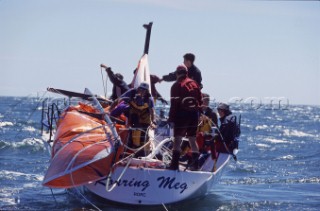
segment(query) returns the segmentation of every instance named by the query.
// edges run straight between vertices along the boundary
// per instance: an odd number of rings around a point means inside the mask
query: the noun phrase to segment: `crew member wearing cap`
[[[188,71],[188,77],[192,79],[197,82],[200,88],[201,90],[203,86],[201,82],[202,82],[202,79],[201,72],[194,64],[195,59],[195,55],[191,53],[188,53],[183,56],[184,60],[184,65],[187,67]],[[169,82],[177,80],[175,72],[173,72],[166,75],[165,74],[162,78],[162,80]]]
[[[191,170],[198,170],[198,162],[199,152],[198,147],[196,143],[196,135],[199,118],[199,112],[201,108],[202,100],[201,92],[198,83],[191,79],[187,77],[187,69],[185,65],[181,65],[177,67],[175,74],[177,79],[176,82],[172,85],[171,90],[171,103],[168,122],[173,125],[174,129],[174,140],[173,153],[171,163],[169,169],[177,170],[179,166],[179,159],[181,151],[180,145],[181,145],[182,138],[186,136],[189,140],[192,152],[192,161]]]
[[[219,129],[218,134],[215,135],[216,144],[216,148],[217,152],[227,153],[231,153],[234,149],[238,148],[238,141],[236,140],[237,132],[237,125],[236,118],[232,113],[228,104],[224,103],[219,103],[217,107],[218,113],[219,115],[220,125]],[[226,146],[226,148],[224,144],[222,143],[225,142]]]
[[[213,111],[209,104],[210,104],[210,95],[205,93],[202,93],[202,102],[203,100],[202,109],[202,114],[200,117],[200,123],[198,128],[198,132],[210,132],[212,127],[213,126],[217,126],[218,124],[218,120],[217,113]]]
[[[116,101],[118,104],[116,108],[112,110],[110,115],[116,117],[122,114],[126,115],[128,119],[128,126],[133,128],[137,128],[139,130],[133,130],[129,139],[128,145],[133,148],[138,148],[145,144],[145,132],[148,127],[154,122],[155,114],[153,98],[149,92],[149,84],[145,82],[141,82],[140,87],[130,89],[126,92],[118,99]],[[136,153],[136,157],[143,156],[145,155],[144,150]]]
[[[111,67],[107,67],[106,65],[102,64],[101,63],[100,67],[105,68],[106,71],[110,80],[113,84],[112,94],[110,97],[110,99],[114,101],[116,99],[122,95],[124,93],[129,90],[129,86],[127,84],[123,79],[123,76],[119,73],[114,74],[114,73],[111,69]]]
[[[157,83],[161,83],[162,82],[162,78],[161,80],[158,76],[151,74],[150,75],[151,92],[151,94],[154,100],[154,102],[155,104],[157,100],[161,101],[162,104],[166,104],[167,105],[168,103],[162,96],[158,91],[156,88],[155,84]],[[129,84],[129,87],[133,87],[134,86],[134,82],[133,80],[131,84]],[[137,70],[137,68],[132,72],[135,74]]]

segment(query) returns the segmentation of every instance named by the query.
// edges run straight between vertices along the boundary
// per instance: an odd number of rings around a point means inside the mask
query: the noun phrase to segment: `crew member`
[[[127,84],[123,79],[123,78],[122,74],[118,73],[114,73],[111,69],[111,67],[107,67],[106,65],[102,64],[101,63],[100,67],[105,68],[106,71],[110,80],[113,84],[112,94],[110,97],[110,99],[114,101],[116,99],[122,95],[124,93],[129,90],[129,86]]]
[[[201,90],[203,86],[201,82],[202,82],[202,79],[201,72],[194,64],[195,59],[195,55],[191,53],[188,53],[183,56],[184,60],[183,64],[187,67],[188,71],[188,77],[192,79],[197,82],[200,88]],[[162,78],[162,80],[169,82],[177,80],[175,72],[173,72],[166,75],[165,74]]]
[[[199,112],[201,107],[202,101],[201,92],[198,83],[191,79],[187,75],[188,71],[186,65],[181,65],[177,67],[175,74],[177,79],[176,82],[172,85],[171,90],[171,103],[168,122],[173,125],[174,133],[174,138],[173,153],[171,163],[169,169],[177,170],[179,166],[179,160],[181,149],[180,145],[181,145],[182,138],[186,136],[189,140],[192,151],[192,158],[193,162],[190,170],[198,170],[198,162],[199,152],[198,147],[196,143],[196,135],[199,118]]]

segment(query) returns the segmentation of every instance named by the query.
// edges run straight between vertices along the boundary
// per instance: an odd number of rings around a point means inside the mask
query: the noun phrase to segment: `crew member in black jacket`
[[[202,82],[201,84],[202,80],[201,72],[194,64],[195,59],[195,55],[191,53],[188,53],[183,56],[184,60],[184,65],[187,67],[188,71],[188,77],[192,79],[197,82],[201,89],[203,87]],[[166,75],[165,74],[162,78],[163,81],[171,82],[172,81],[176,81],[176,76],[175,72],[173,72]]]
[[[102,64],[100,66],[105,69],[111,82],[113,83],[112,96],[111,94],[110,99],[114,101],[115,100],[119,97],[124,93],[129,90],[129,86],[127,84],[123,79],[123,76],[119,73],[114,73],[111,69],[111,67],[107,67],[106,65]]]
[[[223,103],[219,103],[218,107],[217,108],[220,118],[220,125],[219,130],[215,137],[216,141],[217,152],[230,153],[228,152],[232,153],[233,150],[238,148],[238,140],[236,139],[238,135],[237,126],[236,116],[232,114],[228,104]],[[223,143],[224,141],[225,145]]]

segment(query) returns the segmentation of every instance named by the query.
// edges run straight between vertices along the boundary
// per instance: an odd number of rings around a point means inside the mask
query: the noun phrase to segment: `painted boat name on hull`
[[[169,177],[161,176],[156,179],[156,180],[159,184],[158,183],[158,188],[167,189],[172,190],[170,189],[180,190],[180,194],[182,194],[187,188],[188,190],[188,185],[186,182],[180,183],[181,182],[176,182],[176,178],[174,177]],[[135,187],[140,188],[141,186],[141,191],[144,192],[149,186],[150,188],[150,181],[148,180],[137,180],[133,178],[130,180],[126,179],[115,181],[111,179],[110,182],[111,185],[115,184],[119,187]],[[145,193],[140,193],[134,192],[135,197],[136,196],[145,196]],[[104,185],[105,185],[105,183],[101,181],[97,182]]]

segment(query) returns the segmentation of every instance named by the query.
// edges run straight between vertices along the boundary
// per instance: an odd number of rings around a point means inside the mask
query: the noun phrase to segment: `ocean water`
[[[152,206],[148,207],[121,205],[110,202],[106,203],[98,199],[90,198],[95,207],[77,194],[72,194],[62,189],[52,190],[41,185],[43,177],[48,166],[50,157],[47,146],[40,132],[41,108],[41,98],[0,97],[0,210],[97,210],[96,206],[102,210],[198,210],[202,211],[221,210],[320,210],[320,106],[290,105],[283,108],[275,108],[244,106],[235,106],[236,109],[234,113],[242,115],[242,130],[238,162],[231,161],[226,168],[220,181],[213,189],[211,193],[201,198],[163,206]]]

